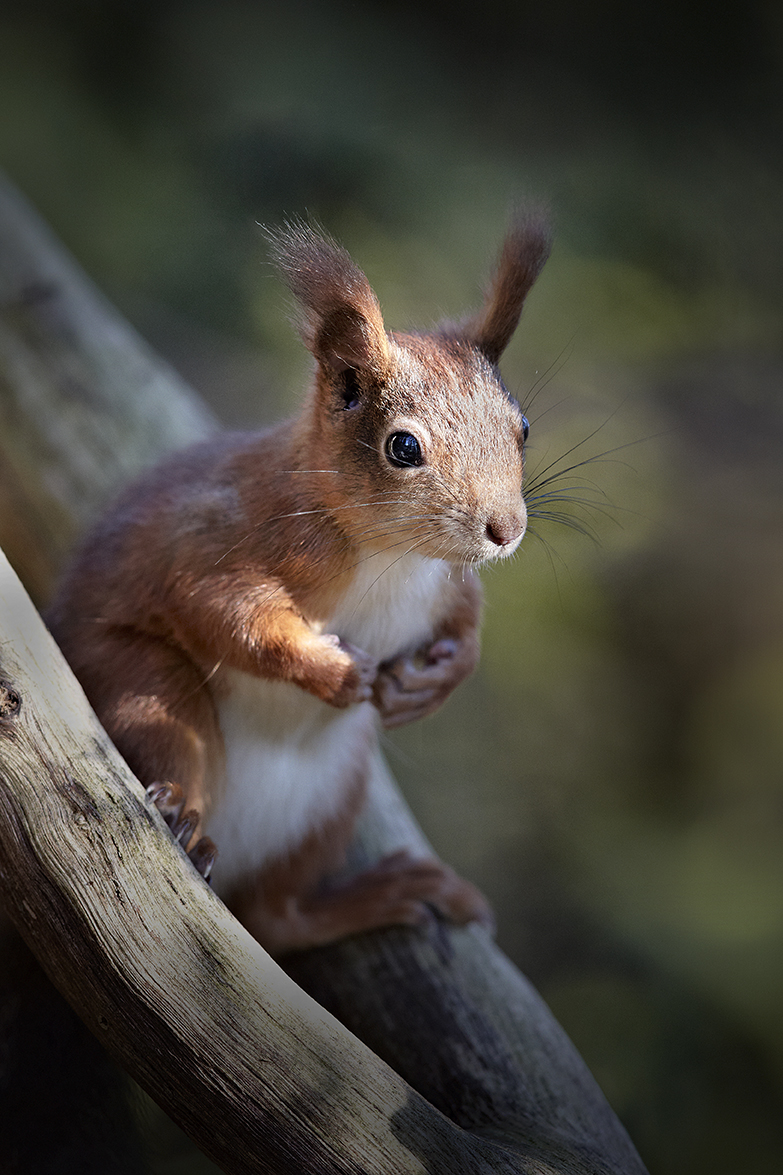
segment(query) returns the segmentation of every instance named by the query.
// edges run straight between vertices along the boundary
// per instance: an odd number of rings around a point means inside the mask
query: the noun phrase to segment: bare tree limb
[[[290,958],[288,970],[398,1071],[393,1072],[301,992],[232,919],[167,841],[131,779],[5,571],[0,606],[0,671],[7,684],[0,726],[0,880],[14,916],[52,978],[111,1051],[227,1171],[367,1171],[644,1173],[641,1162],[577,1053],[531,987],[479,928],[380,932]],[[44,598],[69,541],[117,484],[167,449],[199,437],[213,425],[210,416],[103,301],[14,192],[0,188],[0,483],[0,535],[38,599]],[[372,858],[422,837],[380,760],[355,857]],[[398,1077],[399,1073],[449,1117],[450,1122]]]
[[[296,986],[239,925],[179,853],[101,728],[5,559],[0,566],[0,641],[0,734],[2,837],[0,844],[0,881],[8,907],[48,971],[94,1032],[215,1159],[231,1172],[257,1172],[261,1158],[271,1171],[410,1172],[424,1169],[422,1147],[438,1154],[438,1170],[524,1170],[517,1161],[457,1130]]]
[[[14,189],[0,177],[0,513],[0,542],[36,601],[47,598],[65,553],[78,535],[121,484],[167,451],[201,439],[217,426],[214,417],[168,366],[155,356],[132,327],[115,312]]]

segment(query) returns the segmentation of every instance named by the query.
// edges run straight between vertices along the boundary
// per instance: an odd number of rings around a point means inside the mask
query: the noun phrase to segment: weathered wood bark
[[[217,426],[214,417],[170,368],[154,355],[130,325],[117,315],[20,197],[0,176],[0,544],[37,602],[47,598],[65,553],[85,526],[119,486],[167,450],[201,439]]]
[[[292,958],[287,970],[398,1071],[394,1073],[309,998],[253,943],[179,857],[74,688],[7,577],[0,605],[0,673],[9,684],[0,732],[0,879],[15,917],[52,977],[114,1054],[227,1171],[409,1171],[644,1172],[640,1160],[574,1049],[532,988],[479,928],[381,932]],[[169,448],[196,438],[213,425],[209,415],[103,302],[14,193],[0,188],[0,534],[39,600],[44,598],[69,539],[129,473]],[[355,854],[370,858],[422,837],[380,760]],[[451,1123],[406,1084],[398,1073],[450,1118]]]

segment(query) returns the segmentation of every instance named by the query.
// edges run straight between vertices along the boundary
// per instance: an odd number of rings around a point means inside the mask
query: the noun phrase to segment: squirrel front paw
[[[378,669],[377,661],[362,650],[346,642],[340,641],[338,637],[331,637],[326,638],[338,649],[341,655],[343,674],[339,684],[326,700],[338,708],[344,708],[350,705],[371,700],[373,695],[373,686]]]
[[[186,794],[178,784],[171,782],[156,782],[145,788],[145,794],[155,805],[161,814],[174,839],[181,847],[203,878],[208,882],[218,851],[214,843],[209,837],[200,837],[191,848],[187,848],[200,822],[200,814],[195,808],[185,809]]]
[[[457,685],[471,673],[476,663],[478,648],[476,641],[441,638],[416,655],[403,655],[380,666],[373,688],[373,701],[381,716],[384,727],[393,728],[424,717],[438,709]]]

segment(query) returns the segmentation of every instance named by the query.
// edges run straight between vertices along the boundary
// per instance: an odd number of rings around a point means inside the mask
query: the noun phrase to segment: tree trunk
[[[380,931],[290,958],[286,975],[240,927],[179,854],[101,728],[6,564],[0,578],[0,881],[7,908],[52,979],[107,1048],[227,1172],[608,1172],[644,1175],[641,1161],[578,1055],[534,990],[478,927]],[[12,189],[0,186],[0,537],[37,601],[45,600],[69,543],[126,477],[167,450],[203,436],[215,423],[189,390],[111,310]],[[380,757],[354,855],[358,863],[423,839]],[[316,1005],[289,976],[315,995]]]

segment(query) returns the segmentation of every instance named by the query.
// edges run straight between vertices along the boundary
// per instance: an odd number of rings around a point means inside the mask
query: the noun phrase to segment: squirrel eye
[[[409,433],[403,432],[392,433],[386,443],[386,456],[393,465],[400,467],[419,466],[424,462],[420,444],[416,437]]]
[[[522,430],[523,444],[527,441],[529,434],[530,428],[528,420],[526,416],[522,414]]]

